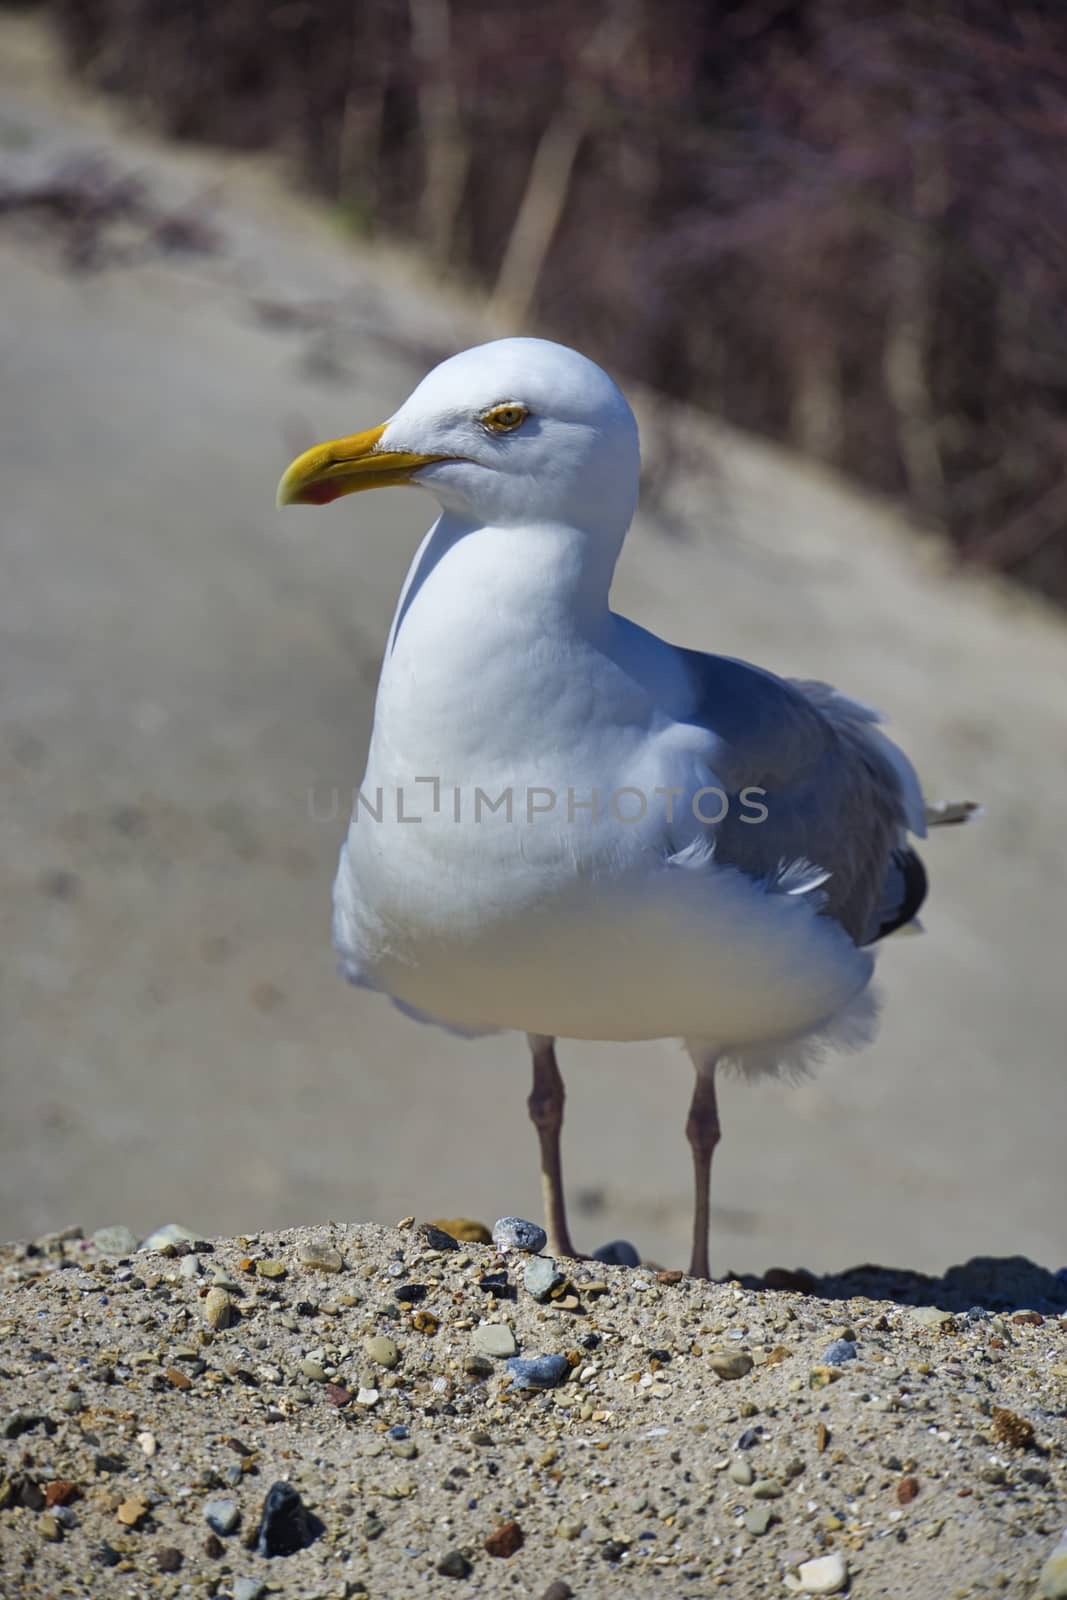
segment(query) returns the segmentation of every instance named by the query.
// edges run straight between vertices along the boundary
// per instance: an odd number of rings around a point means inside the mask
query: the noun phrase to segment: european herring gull
[[[714,1076],[724,1062],[750,1075],[803,1070],[828,1046],[862,1044],[874,1028],[872,945],[917,918],[926,876],[907,836],[925,834],[927,815],[916,773],[868,707],[822,683],[787,680],[743,661],[673,646],[609,608],[611,578],[637,503],[640,458],[636,421],[622,393],[602,370],[575,351],[540,339],[508,338],[466,351],[437,366],[384,425],[309,449],[282,476],[278,504],[323,504],[358,490],[409,483],[429,491],[441,508],[404,582],[382,665],[367,766],[334,883],[334,940],[347,978],[389,996],[406,1014],[471,1036],[512,1029],[527,1033],[534,1069],[528,1108],[539,1137],[550,1248],[572,1256],[559,1155],[564,1096],[554,1041],[683,1039],[697,1075],[687,1123],[696,1186],[690,1272],[708,1275],[708,1200],[712,1155],[720,1135]]]

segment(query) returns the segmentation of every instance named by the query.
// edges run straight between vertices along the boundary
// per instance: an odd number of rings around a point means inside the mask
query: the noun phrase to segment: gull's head
[[[483,525],[563,523],[581,529],[610,528],[621,537],[636,505],[640,462],[636,421],[621,391],[599,367],[572,349],[535,338],[508,338],[462,352],[433,369],[387,422],[359,433],[316,446],[291,463],[278,486],[278,505],[322,504],[363,489],[408,483],[427,489],[447,509]]]

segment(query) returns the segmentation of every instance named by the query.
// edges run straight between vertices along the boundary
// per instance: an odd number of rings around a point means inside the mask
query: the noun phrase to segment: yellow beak
[[[297,504],[326,504],[346,494],[368,489],[407,484],[418,469],[447,457],[376,448],[388,424],[383,424],[358,434],[317,445],[300,455],[288,468],[280,481],[277,493],[277,504],[279,508]]]

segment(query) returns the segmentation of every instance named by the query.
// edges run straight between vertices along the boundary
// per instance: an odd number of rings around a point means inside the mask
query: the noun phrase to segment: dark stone
[[[325,1531],[325,1525],[304,1504],[297,1490],[289,1482],[279,1481],[272,1485],[265,1499],[255,1547],[257,1554],[267,1558],[291,1555],[308,1546]]]
[[[6,1440],[14,1440],[38,1426],[44,1419],[42,1415],[38,1413],[15,1411],[8,1416],[0,1427],[0,1435]]]
[[[436,1566],[437,1573],[447,1577],[460,1579],[468,1577],[473,1569],[471,1563],[461,1551],[455,1549],[445,1554],[438,1562]]]
[[[111,1546],[107,1541],[103,1541],[93,1553],[92,1560],[94,1564],[108,1568],[116,1566],[122,1559],[120,1553]]]
[[[477,1287],[484,1292],[492,1294],[499,1299],[517,1299],[515,1288],[511,1285],[506,1271],[499,1271],[483,1275],[478,1281]]]
[[[174,1547],[164,1547],[156,1553],[156,1566],[161,1573],[176,1573],[182,1568],[184,1558],[180,1550]]]
[[[557,1579],[550,1583],[541,1596],[541,1600],[572,1600],[573,1591],[564,1580]]]
[[[628,1240],[614,1240],[600,1247],[593,1252],[593,1258],[605,1264],[635,1268],[640,1266],[640,1256],[636,1249]]]
[[[425,1285],[413,1283],[398,1286],[394,1292],[394,1298],[403,1303],[413,1303],[420,1302],[426,1298],[427,1290]]]
[[[442,1251],[456,1251],[459,1247],[458,1241],[446,1231],[431,1224],[424,1224],[418,1229],[424,1241],[430,1248]]]
[[[608,1540],[600,1549],[601,1557],[605,1560],[617,1564],[625,1554],[628,1548],[628,1543],[618,1540]]]

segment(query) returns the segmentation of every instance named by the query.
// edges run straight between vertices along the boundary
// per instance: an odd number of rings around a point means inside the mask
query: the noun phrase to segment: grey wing
[[[788,890],[790,873],[802,885],[818,884],[824,913],[838,921],[858,945],[870,943],[914,918],[925,895],[926,879],[921,862],[906,840],[908,833],[925,834],[924,808],[918,780],[906,756],[879,731],[877,713],[822,683],[785,680],[740,661],[687,652],[687,663],[700,699],[694,719],[714,732],[721,744],[715,772],[733,798],[757,788],[767,817],[758,822],[753,804],[732,804],[715,833],[715,860]]]

